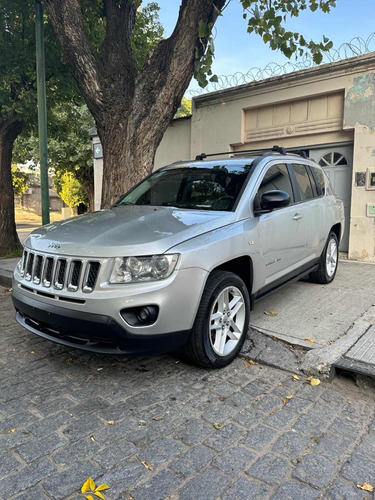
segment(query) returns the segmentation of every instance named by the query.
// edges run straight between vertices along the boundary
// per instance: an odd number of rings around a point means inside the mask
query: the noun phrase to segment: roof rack
[[[207,153],[202,153],[196,156],[195,161],[201,161],[208,157],[224,155],[234,155],[246,153],[249,153],[253,155],[257,155],[261,154],[265,156],[276,153],[283,155],[289,154],[293,154],[307,158],[307,153],[303,150],[298,150],[288,151],[283,147],[275,145],[271,148],[248,150],[233,151],[216,153],[206,154]]]

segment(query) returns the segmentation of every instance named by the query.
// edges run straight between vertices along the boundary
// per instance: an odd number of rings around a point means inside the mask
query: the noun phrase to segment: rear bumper
[[[16,310],[16,319],[19,324],[31,332],[47,339],[63,345],[88,351],[106,354],[120,354],[133,355],[162,353],[174,350],[184,345],[189,337],[190,330],[181,331],[164,334],[137,335],[126,330],[122,326],[109,316],[60,307],[18,294],[14,289],[11,296]]]

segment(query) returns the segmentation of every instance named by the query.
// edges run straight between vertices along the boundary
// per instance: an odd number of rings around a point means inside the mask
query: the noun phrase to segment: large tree
[[[32,160],[36,165],[39,159],[37,126],[34,0],[0,0],[0,256],[17,254],[22,248],[17,235],[14,217],[14,195],[12,186],[11,169],[12,157],[21,164]],[[92,156],[88,131],[93,120],[87,109],[71,74],[69,67],[64,60],[50,24],[45,21],[46,69],[46,79],[48,110],[49,166],[60,172],[72,171],[83,187],[89,200],[93,206],[93,187]],[[137,64],[142,64],[149,50],[153,49],[162,38],[163,29],[158,20],[158,5],[152,2],[147,8],[137,12],[132,40],[133,52],[136,56]],[[96,49],[102,45],[104,33],[103,20],[98,13],[100,2],[93,0],[87,2],[86,16],[83,21],[90,36],[91,42]]]
[[[109,206],[118,196],[152,170],[156,150],[168,125],[178,108],[194,72],[201,82],[206,83],[204,72],[210,74],[213,51],[211,40],[212,27],[225,6],[227,0],[182,0],[176,25],[170,37],[163,39],[139,59],[138,45],[133,35],[137,11],[141,5],[141,0],[43,0],[48,15],[79,88],[94,118],[103,148],[104,164],[102,202],[103,206]],[[257,33],[274,49],[280,49],[289,57],[297,50],[310,49],[319,63],[320,52],[329,46],[328,40],[318,44],[306,41],[301,35],[286,30],[283,25],[288,15],[297,16],[300,11],[308,7],[312,10],[321,9],[327,12],[336,0],[241,0],[248,23],[248,31]]]
[[[21,251],[22,247],[17,235],[14,217],[14,195],[12,183],[11,170],[14,142],[21,133],[29,133],[37,122],[35,42],[34,0],[0,0],[0,256],[14,255]],[[50,27],[46,27],[46,38],[48,45],[47,69],[46,76],[48,84],[49,100],[53,106],[56,97],[59,101],[66,99],[67,103],[73,94],[78,100],[82,100],[67,65],[63,60],[60,48]]]

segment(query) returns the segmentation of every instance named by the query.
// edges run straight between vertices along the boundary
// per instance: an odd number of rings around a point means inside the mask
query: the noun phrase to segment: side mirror
[[[280,190],[271,190],[264,193],[261,198],[260,203],[260,209],[255,210],[256,214],[266,213],[278,208],[281,208],[290,205],[290,196],[287,192]]]

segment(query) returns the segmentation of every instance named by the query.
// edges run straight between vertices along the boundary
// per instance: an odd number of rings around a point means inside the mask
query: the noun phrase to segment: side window
[[[285,164],[277,164],[269,168],[264,176],[254,201],[255,208],[260,208],[260,201],[261,197],[266,191],[273,190],[281,190],[286,192],[289,194],[292,204],[294,202],[294,198],[292,186],[287,167]]]
[[[317,190],[317,186],[311,170],[311,167],[307,166],[306,167],[310,181],[312,187],[314,199],[316,197],[318,197]]]
[[[317,186],[317,192],[319,197],[320,197],[324,196],[325,192],[325,183],[323,171],[320,168],[316,167],[310,167],[312,170],[314,174],[316,180]]]
[[[299,187],[301,196],[301,201],[307,201],[314,198],[313,190],[307,170],[306,166],[301,164],[293,164],[292,167],[294,171]]]

